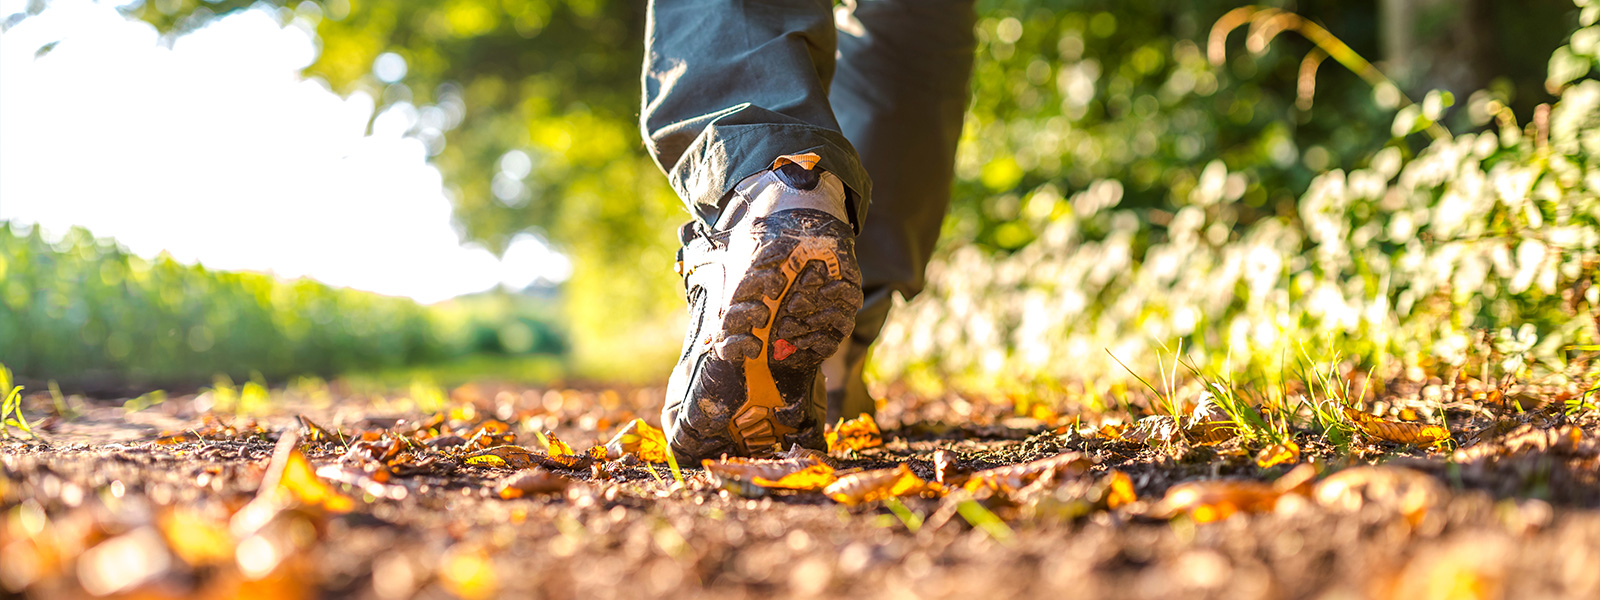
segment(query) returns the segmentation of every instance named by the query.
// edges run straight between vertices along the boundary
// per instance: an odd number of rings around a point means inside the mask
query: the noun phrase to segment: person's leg
[[[690,461],[724,455],[760,455],[795,445],[822,448],[823,400],[814,392],[820,366],[848,337],[863,297],[853,247],[871,185],[853,149],[839,129],[826,95],[834,71],[835,35],[829,0],[656,0],[651,3],[644,60],[642,127],[649,149],[696,219],[680,229],[679,273],[683,275],[691,318],[682,353],[668,384],[662,424],[675,454]]]
[[[857,254],[863,277],[864,306],[858,313],[852,338],[823,369],[829,378],[828,421],[874,412],[874,405],[860,377],[867,350],[883,326],[896,292],[908,300],[924,289],[924,274],[950,201],[956,150],[970,93],[969,81],[976,48],[974,0],[863,0],[848,3],[837,11],[840,59],[829,99],[844,133],[857,150],[874,186],[871,206],[858,241]]]
[[[778,156],[812,152],[820,156],[819,168],[837,175],[847,188],[854,214],[850,218],[857,229],[870,193],[870,181],[829,105],[828,90],[835,68],[836,36],[830,0],[652,0],[647,17],[641,125],[647,148],[691,212],[707,226],[715,223],[735,186],[744,179],[769,168]]]

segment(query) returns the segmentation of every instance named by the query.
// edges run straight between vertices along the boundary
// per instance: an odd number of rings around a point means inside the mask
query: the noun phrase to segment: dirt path
[[[1342,454],[1308,440],[1301,463],[1261,468],[1243,443],[1150,445],[1088,435],[1056,423],[1013,417],[1013,407],[960,400],[899,398],[885,411],[881,446],[827,457],[828,470],[844,477],[903,464],[928,486],[893,500],[843,504],[820,492],[785,492],[729,481],[685,465],[679,483],[668,466],[628,458],[567,458],[576,468],[527,468],[512,492],[501,492],[515,471],[472,456],[501,441],[559,455],[538,433],[549,431],[581,452],[660,404],[660,390],[552,391],[476,388],[458,390],[438,419],[392,399],[276,396],[267,414],[213,421],[194,412],[215,399],[182,397],[130,415],[111,405],[85,406],[78,416],[40,423],[41,439],[0,442],[0,590],[40,598],[92,597],[437,597],[638,598],[662,596],[987,598],[1015,596],[1297,598],[1600,598],[1600,508],[1595,419],[1526,418],[1541,443],[1503,437],[1451,452],[1380,443]],[[1052,471],[1019,476],[1014,485],[961,484],[957,476],[986,481],[982,469],[1054,458]],[[949,426],[952,401],[962,407],[961,426]],[[1180,504],[1186,490],[1202,495],[1199,503]]]

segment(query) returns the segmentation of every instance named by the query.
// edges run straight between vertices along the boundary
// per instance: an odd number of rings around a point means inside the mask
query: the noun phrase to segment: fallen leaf
[[[962,467],[959,463],[957,455],[953,451],[946,449],[939,449],[934,453],[932,462],[934,466],[936,482],[946,486],[954,486],[964,482],[971,474],[970,469]]]
[[[1300,459],[1300,448],[1293,440],[1286,441],[1266,447],[1258,454],[1256,461],[1259,467],[1265,469],[1281,464],[1297,463]]]
[[[468,455],[464,460],[468,464],[503,468],[522,469],[540,466],[548,468],[569,469],[587,468],[593,459],[587,456],[570,455],[560,456],[551,456],[529,450],[520,446],[506,445],[484,449]]]
[[[829,453],[856,451],[883,445],[880,429],[870,414],[863,414],[859,417],[847,421],[842,420],[833,428],[825,434]]]
[[[1125,472],[1114,470],[1101,480],[1104,490],[1101,496],[1101,501],[1108,510],[1131,504],[1138,500],[1131,479]]]
[[[317,424],[303,414],[299,414],[297,419],[301,425],[302,431],[301,433],[307,441],[314,443],[320,443],[330,441],[341,441],[343,436],[335,432],[331,432],[325,428]]]
[[[574,456],[576,453],[571,446],[556,437],[553,433],[547,431],[542,433],[535,433],[540,442],[545,447],[547,455],[552,457],[569,456]]]
[[[402,500],[409,496],[409,490],[403,486],[386,483],[391,476],[386,467],[370,472],[335,464],[321,467],[316,472],[318,477],[352,486],[375,498],[385,498],[393,500]]]
[[[758,476],[751,481],[756,485],[771,489],[783,489],[799,491],[818,491],[826,488],[838,479],[832,467],[822,464],[818,464],[786,475],[776,480]]]
[[[788,450],[773,455],[773,458],[784,459],[788,458],[809,460],[813,460],[819,464],[825,464],[832,467],[838,466],[833,459],[826,454],[813,449],[801,447],[797,444],[793,444]]]
[[[1049,406],[1041,402],[1033,402],[1028,407],[1024,416],[1029,417],[1042,422],[1048,425],[1056,423],[1060,418],[1059,413]]]
[[[1129,424],[1124,423],[1120,424],[1108,424],[1103,426],[1097,430],[1096,435],[1103,439],[1115,441],[1119,441],[1123,439],[1123,434],[1130,428]]]
[[[1173,516],[1180,513],[1187,513],[1197,523],[1207,523],[1225,519],[1239,512],[1264,512],[1273,510],[1281,493],[1269,484],[1245,480],[1208,480],[1181,483],[1170,488],[1161,503],[1158,513]]]
[[[257,500],[263,500],[267,504],[281,507],[284,500],[293,500],[305,505],[320,507],[328,512],[341,513],[349,512],[354,506],[354,501],[339,492],[317,477],[315,470],[306,458],[298,449],[300,438],[296,430],[290,429],[282,434],[270,459],[260,487],[257,493]]]
[[[498,446],[515,444],[515,434],[509,425],[502,421],[492,419],[484,422],[469,436],[469,440],[483,448]]]
[[[824,490],[824,494],[837,502],[848,505],[852,505],[923,492],[924,490],[937,489],[937,484],[930,484],[917,477],[906,464],[901,464],[896,468],[861,472],[843,476]]]
[[[702,465],[718,486],[746,496],[760,496],[765,494],[767,489],[820,489],[832,483],[835,479],[832,467],[814,456],[802,456],[797,458],[763,459],[732,457],[718,461],[708,459],[702,461]],[[812,484],[819,479],[827,479],[826,483],[816,486]],[[791,476],[808,472],[812,474],[790,479]]]
[[[1429,509],[1439,501],[1443,492],[1441,485],[1432,477],[1422,472],[1401,467],[1385,466],[1362,466],[1343,470],[1328,476],[1316,485],[1312,497],[1320,504],[1349,511],[1358,510],[1361,506],[1371,503],[1397,511],[1413,525],[1419,524]]]
[[[176,507],[165,512],[158,521],[160,531],[174,554],[193,568],[230,563],[234,557],[235,541],[230,532],[226,521],[208,518],[200,511],[185,507]]]
[[[492,560],[487,550],[480,546],[461,543],[449,548],[440,559],[437,569],[437,576],[446,591],[455,596],[467,600],[479,600],[494,597],[498,589],[498,577]]]
[[[1435,445],[1452,439],[1448,430],[1442,426],[1411,422],[1393,421],[1385,420],[1369,414],[1346,408],[1344,412],[1347,418],[1363,433],[1376,438],[1399,443],[1418,445]]]
[[[634,419],[626,425],[604,446],[608,456],[620,458],[627,455],[633,455],[642,461],[653,463],[668,462],[669,446],[662,431],[648,424],[642,419]]]
[[[349,512],[354,506],[354,501],[333,488],[316,475],[316,471],[302,453],[296,449],[291,452],[283,469],[278,485],[304,504],[320,507],[330,512],[339,513]]]
[[[1004,493],[1013,493],[1036,480],[1053,478],[1061,475],[1076,476],[1085,473],[1093,462],[1078,452],[1066,452],[1052,457],[1028,462],[989,469],[976,472],[966,482],[963,488],[972,493],[985,488]]]
[[[1184,433],[1190,439],[1205,444],[1216,444],[1235,437],[1236,426],[1232,419],[1208,391],[1201,396],[1184,425]]]
[[[1170,442],[1177,437],[1180,429],[1178,422],[1172,416],[1162,415],[1152,415],[1139,420],[1130,428],[1119,435],[1122,440],[1139,443],[1154,444]]]
[[[571,483],[570,478],[541,469],[532,469],[519,472],[503,479],[496,485],[497,495],[504,499],[520,498],[532,494],[558,494],[564,492]]]

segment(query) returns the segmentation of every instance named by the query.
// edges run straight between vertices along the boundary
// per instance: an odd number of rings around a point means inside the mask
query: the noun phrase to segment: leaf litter
[[[648,589],[794,584],[788,573],[827,574],[822,582],[880,591],[892,581],[939,580],[914,566],[932,558],[995,593],[1052,590],[1052,580],[1013,571],[1015,556],[1097,556],[1096,552],[1178,552],[1176,565],[1230,565],[1262,556],[1192,547],[1181,532],[1227,520],[1265,543],[1290,532],[1334,557],[1334,574],[1297,568],[1289,558],[1272,559],[1254,574],[1298,595],[1341,584],[1338,569],[1379,564],[1372,581],[1390,581],[1412,571],[1511,569],[1516,561],[1455,563],[1451,554],[1394,555],[1454,526],[1493,532],[1502,548],[1561,548],[1565,555],[1595,558],[1595,547],[1570,544],[1600,530],[1594,496],[1595,418],[1537,411],[1454,415],[1450,427],[1418,421],[1424,413],[1392,403],[1339,415],[1360,435],[1339,448],[1313,430],[1250,431],[1202,395],[1173,414],[1150,415],[1120,427],[1005,397],[947,427],[938,420],[956,400],[897,395],[877,420],[846,421],[829,428],[829,453],[793,447],[769,459],[724,458],[679,469],[659,429],[633,414],[649,414],[658,396],[599,391],[462,389],[451,393],[457,404],[437,413],[392,415],[285,411],[252,419],[201,413],[145,443],[18,441],[6,446],[0,488],[0,548],[33,562],[0,561],[0,586],[29,595],[60,589],[160,597],[265,595],[291,598],[367,586],[383,598],[426,594],[430,585],[462,598],[569,588],[547,587],[606,564],[640,574],[679,573]],[[1159,573],[1169,561],[1109,562],[1093,559],[1066,568],[1080,592],[1134,573]],[[1333,544],[1324,528],[1356,518],[1399,526],[1398,543]],[[1593,585],[1547,569],[1541,584],[1582,598]],[[333,584],[335,572],[371,573],[354,584]],[[150,559],[120,568],[112,557],[135,553]],[[956,542],[968,534],[985,541],[968,553]],[[1136,541],[1158,533],[1155,548]]]

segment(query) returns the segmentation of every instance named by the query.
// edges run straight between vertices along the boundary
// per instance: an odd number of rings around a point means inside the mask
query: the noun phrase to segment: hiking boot
[[[694,221],[681,228],[678,272],[684,279],[691,318],[682,354],[670,379],[662,424],[672,449],[680,458],[691,462],[722,455],[763,456],[793,445],[825,450],[822,428],[825,408],[820,388],[819,367],[850,334],[863,299],[844,187],[836,176],[816,168],[816,154],[779,157],[770,169],[741,181],[717,223],[710,227]]]

